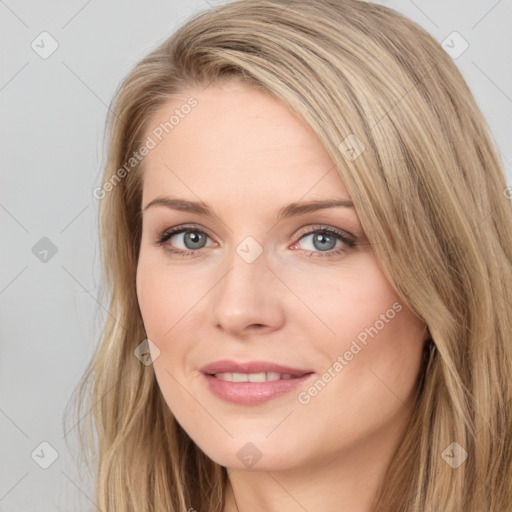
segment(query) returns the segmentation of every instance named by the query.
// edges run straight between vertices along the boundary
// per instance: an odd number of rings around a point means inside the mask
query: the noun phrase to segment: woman
[[[354,512],[510,511],[512,506],[511,369],[512,215],[501,164],[485,122],[466,84],[448,55],[423,29],[390,9],[357,0],[288,1],[280,0],[250,1],[240,0],[198,15],[134,67],[117,93],[109,122],[109,155],[102,186],[98,191],[105,284],[111,303],[101,342],[82,382],[78,402],[93,413],[97,440],[97,506],[104,511],[173,511],[348,510]]]

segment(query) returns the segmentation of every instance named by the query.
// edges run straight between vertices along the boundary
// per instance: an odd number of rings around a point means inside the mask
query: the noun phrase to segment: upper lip
[[[228,360],[221,360],[206,365],[199,369],[201,372],[212,375],[218,373],[251,373],[274,372],[282,374],[288,374],[299,377],[313,372],[310,370],[299,369],[265,361],[259,361],[239,362]]]

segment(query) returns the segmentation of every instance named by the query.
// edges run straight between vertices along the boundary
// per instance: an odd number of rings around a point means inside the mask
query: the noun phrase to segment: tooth
[[[251,382],[264,382],[267,380],[265,371],[261,373],[258,373],[248,374],[248,381]]]
[[[292,379],[297,377],[291,374],[282,374],[275,372],[264,372],[247,374],[245,373],[232,372],[215,373],[215,377],[226,381],[235,382],[261,382]]]
[[[215,377],[223,380],[232,381],[233,379],[233,374],[231,373],[219,373],[215,374]]]

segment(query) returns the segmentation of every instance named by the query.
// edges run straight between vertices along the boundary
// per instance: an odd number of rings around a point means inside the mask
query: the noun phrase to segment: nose
[[[269,333],[282,327],[285,317],[284,310],[285,288],[269,267],[265,251],[252,262],[247,262],[234,251],[227,263],[228,267],[210,294],[210,301],[211,325],[233,336],[240,337],[254,332]]]

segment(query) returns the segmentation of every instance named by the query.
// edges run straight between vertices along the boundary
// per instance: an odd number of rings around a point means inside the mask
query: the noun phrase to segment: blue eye
[[[356,244],[354,239],[342,232],[332,228],[320,227],[315,227],[317,228],[302,234],[295,246],[297,246],[300,241],[311,237],[310,249],[304,249],[308,252],[310,252],[310,257],[331,257],[347,251],[355,247]]]
[[[291,248],[295,249],[300,241],[311,238],[309,249],[301,249],[308,253],[310,257],[332,257],[347,252],[356,246],[356,242],[353,236],[347,234],[340,230],[323,226],[314,226],[309,231],[303,232],[298,240]],[[203,230],[193,226],[179,226],[163,232],[156,241],[157,245],[164,246],[166,251],[178,256],[200,256],[200,250],[208,246],[206,241],[210,238]],[[169,243],[173,237],[178,238],[178,235],[183,235],[182,239],[181,237],[183,248],[177,247],[173,244]]]
[[[193,227],[185,227],[181,227],[173,228],[164,232],[155,243],[162,246],[165,245],[167,251],[177,255],[184,256],[191,255],[206,246],[205,242],[209,237],[203,230]],[[186,249],[176,249],[173,244],[167,244],[168,241],[177,236],[182,234],[185,236],[181,238]]]

